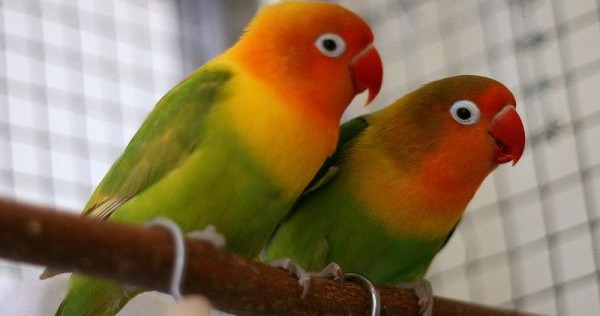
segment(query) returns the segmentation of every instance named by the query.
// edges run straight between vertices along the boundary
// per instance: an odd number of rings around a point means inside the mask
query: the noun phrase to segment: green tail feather
[[[69,291],[54,316],[113,316],[131,299],[141,291],[134,289],[129,291],[123,285],[102,279],[78,275],[71,276]]]

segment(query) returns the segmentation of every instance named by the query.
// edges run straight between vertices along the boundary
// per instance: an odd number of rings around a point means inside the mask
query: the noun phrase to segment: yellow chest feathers
[[[220,111],[248,149],[252,157],[261,163],[272,180],[286,191],[298,193],[307,185],[323,162],[334,150],[338,135],[339,122],[319,115],[317,111],[307,107],[319,106],[312,104],[306,104],[302,100],[292,101],[284,99],[263,82],[252,78],[237,71],[226,87],[226,97]]]

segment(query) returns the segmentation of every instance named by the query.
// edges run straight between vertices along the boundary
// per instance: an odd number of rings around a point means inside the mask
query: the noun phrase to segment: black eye
[[[341,55],[345,52],[346,44],[344,40],[338,35],[333,33],[325,33],[318,37],[315,43],[315,45],[322,54],[329,57],[337,57]]]
[[[322,45],[324,49],[330,52],[332,52],[336,50],[337,46],[336,42],[333,39],[327,38],[323,40]]]
[[[467,100],[461,100],[453,103],[450,109],[450,113],[454,119],[456,121],[461,124],[466,125],[470,125],[474,124],[478,122],[480,117],[480,110],[474,102]]]
[[[463,107],[456,109],[456,114],[460,119],[464,120],[468,120],[471,116],[471,111],[468,109],[464,107]]]

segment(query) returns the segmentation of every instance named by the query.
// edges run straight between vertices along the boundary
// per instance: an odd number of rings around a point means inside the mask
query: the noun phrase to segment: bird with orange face
[[[262,8],[236,44],[198,69],[164,96],[155,106],[129,144],[96,189],[84,209],[84,214],[127,223],[140,224],[157,217],[167,218],[178,224],[184,232],[199,230],[212,225],[225,237],[228,250],[250,257],[255,257],[266,241],[326,159],[335,151],[341,115],[357,93],[369,90],[369,102],[378,94],[382,79],[382,66],[378,52],[373,46],[373,35],[367,23],[357,15],[338,5],[327,3],[287,1]],[[56,313],[63,316],[113,315],[142,290],[98,279],[75,275],[71,279],[69,292]]]

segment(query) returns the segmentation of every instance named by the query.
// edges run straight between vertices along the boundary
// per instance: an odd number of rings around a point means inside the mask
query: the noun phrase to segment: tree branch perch
[[[0,199],[0,257],[101,277],[168,293],[174,258],[174,247],[171,235],[161,228],[150,228],[131,226],[68,214],[51,209]],[[285,271],[230,253],[221,253],[210,245],[198,240],[186,239],[186,262],[185,280],[182,286],[183,293],[199,293],[209,298],[216,308],[231,313],[242,315],[367,315],[370,303],[366,291],[354,284],[348,283],[342,287],[336,282],[318,278],[312,278],[310,291],[305,298],[301,298],[302,290],[295,277],[289,276]],[[443,298],[435,297],[434,316],[472,316],[479,315],[502,316],[528,316],[521,312],[504,310]],[[387,287],[378,287],[383,302],[382,315],[417,315],[417,305],[415,296],[411,291]]]

